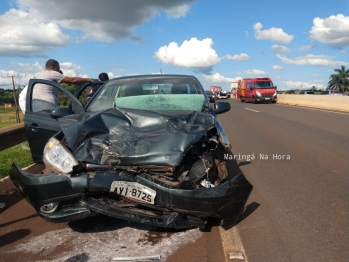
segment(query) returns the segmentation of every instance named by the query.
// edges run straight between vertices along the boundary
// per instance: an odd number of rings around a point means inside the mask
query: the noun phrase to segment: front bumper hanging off
[[[50,222],[65,222],[85,218],[98,213],[140,223],[162,227],[174,228],[205,227],[205,219],[211,217],[221,220],[222,228],[229,228],[235,225],[253,188],[242,173],[216,187],[209,188],[183,189],[174,188],[144,173],[140,173],[136,175],[125,172],[114,171],[110,172],[95,172],[93,176],[85,173],[72,177],[60,174],[31,174],[21,169],[17,163],[13,163],[10,173],[11,178],[15,185],[43,218]],[[135,182],[157,191],[154,205],[138,203],[132,208],[125,208],[116,204],[117,200],[110,197],[110,189],[113,181],[124,181]],[[49,213],[40,211],[42,206],[51,203],[59,203],[60,207],[55,212]]]

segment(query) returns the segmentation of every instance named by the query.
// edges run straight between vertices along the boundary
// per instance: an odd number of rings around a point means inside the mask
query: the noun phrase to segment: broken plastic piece
[[[129,257],[112,257],[111,256],[110,261],[115,261],[132,262],[150,262],[159,261],[161,256],[159,255],[155,255],[151,256],[147,256]]]

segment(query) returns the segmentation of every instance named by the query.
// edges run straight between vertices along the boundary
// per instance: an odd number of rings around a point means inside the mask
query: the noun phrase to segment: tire
[[[242,98],[240,98],[240,102],[242,102],[243,104],[244,100],[243,98]]]
[[[255,104],[257,103],[257,101],[255,97],[252,98],[252,103]]]
[[[275,104],[278,102],[275,100],[273,100],[272,103]]]

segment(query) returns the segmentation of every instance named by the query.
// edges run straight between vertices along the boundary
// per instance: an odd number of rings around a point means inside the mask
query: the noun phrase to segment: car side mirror
[[[215,113],[215,114],[219,114],[223,113],[228,112],[231,108],[230,104],[227,102],[216,102],[214,106],[215,110],[214,109]]]
[[[68,108],[59,108],[51,110],[50,116],[55,119],[59,119],[58,118],[73,114],[73,112]]]
[[[277,86],[275,86],[275,91],[277,88]]]

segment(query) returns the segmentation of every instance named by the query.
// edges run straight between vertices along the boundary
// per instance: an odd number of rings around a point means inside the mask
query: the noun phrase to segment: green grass
[[[17,145],[4,150],[0,151],[0,178],[8,176],[9,171],[11,167],[13,161],[16,161],[21,167],[25,167],[33,163],[29,147],[28,142],[24,142]],[[0,128],[11,126],[17,124],[16,119],[16,113],[15,108],[4,108],[4,105],[0,105]],[[24,122],[23,118],[24,118],[23,112],[19,111],[20,122],[22,123]]]
[[[11,167],[13,161],[16,161],[21,167],[25,167],[33,163],[33,162],[29,148],[28,142],[24,142],[22,143],[4,150],[0,151],[0,178],[2,178],[8,176],[9,171]]]
[[[30,151],[29,147],[28,142],[24,142],[9,148],[0,151],[0,178],[7,177],[13,161],[16,161],[22,167],[28,166],[33,163],[33,160]],[[0,128],[10,126],[17,124],[16,119],[16,112],[15,108],[4,108],[4,105],[0,105]],[[24,122],[23,119],[24,117],[22,111],[20,111],[19,116],[22,124]]]
[[[6,177],[8,174],[11,167],[13,161],[18,162],[21,167],[25,167],[33,163],[31,155],[29,148],[28,141],[23,143],[19,144],[10,148],[0,151],[0,178]],[[0,105],[0,128],[11,126],[16,124],[16,113],[14,108],[4,108],[4,105]],[[20,110],[20,118],[22,124],[23,122],[23,115]]]
[[[10,126],[16,124],[16,112],[14,108],[4,108],[4,105],[0,105],[0,128]],[[24,121],[24,116],[21,110],[19,110],[19,114],[20,122],[23,123]]]

